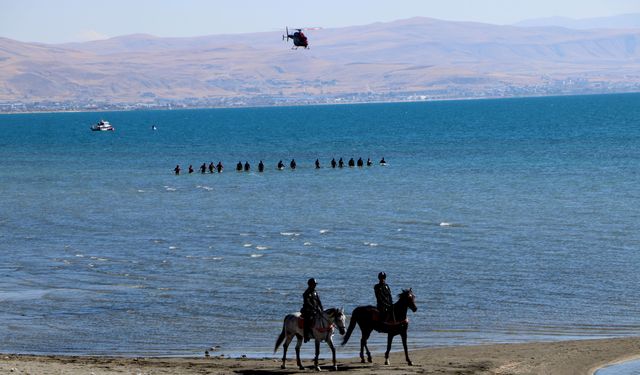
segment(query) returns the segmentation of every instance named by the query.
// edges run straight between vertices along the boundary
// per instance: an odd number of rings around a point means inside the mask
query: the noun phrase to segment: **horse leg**
[[[334,344],[333,344],[331,336],[328,337],[327,343],[330,348],[332,352],[333,368],[336,372],[338,369],[336,359],[336,352]]]
[[[387,345],[387,349],[385,353],[385,365],[390,365],[389,356],[393,339],[393,335],[389,334],[388,333]]]
[[[297,341],[296,348],[295,346],[297,364],[299,369],[302,370],[304,370],[304,368],[301,363],[300,356],[300,348],[302,344],[302,336],[298,335],[296,335]]]
[[[361,363],[365,363],[364,352],[366,349],[367,358],[369,363],[373,362],[372,361],[371,355],[367,345],[367,341],[371,333],[371,330],[362,331],[361,329],[362,332],[360,353]]]
[[[409,358],[407,346],[407,335],[406,331],[401,334],[402,342],[404,349],[405,357],[408,365],[411,366],[413,365],[411,360]]]
[[[283,353],[281,369],[286,369],[286,356],[288,347],[292,339],[292,336],[287,335],[284,343],[283,344]]]
[[[315,370],[317,371],[321,371],[321,370],[318,364],[319,355],[320,345],[320,341],[317,339],[315,339],[315,353],[314,362]]]

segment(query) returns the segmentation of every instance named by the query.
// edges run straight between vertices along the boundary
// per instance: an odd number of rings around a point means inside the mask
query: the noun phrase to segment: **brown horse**
[[[389,365],[389,354],[394,336],[401,335],[405,355],[408,365],[413,365],[408,355],[407,342],[407,333],[409,322],[407,316],[407,310],[410,309],[416,313],[415,296],[411,289],[402,291],[397,302],[393,306],[393,311],[394,321],[389,321],[383,322],[380,318],[380,314],[376,307],[372,306],[360,306],[355,308],[352,313],[349,326],[341,344],[345,345],[349,339],[357,323],[361,331],[362,335],[360,343],[360,356],[362,363],[365,363],[364,350],[366,351],[368,362],[372,362],[371,354],[367,346],[367,341],[370,335],[373,330],[379,332],[388,334],[387,343],[387,349],[385,353],[385,365]]]

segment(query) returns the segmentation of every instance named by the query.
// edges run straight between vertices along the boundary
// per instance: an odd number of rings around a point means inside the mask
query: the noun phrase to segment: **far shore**
[[[374,355],[373,363],[360,363],[360,358],[338,359],[338,370],[359,374],[379,373],[392,374],[517,374],[590,375],[603,366],[625,360],[640,358],[640,337],[624,338],[511,344],[493,344],[422,349],[409,352],[414,366],[407,366],[402,352],[394,352],[391,356],[391,365],[385,367],[383,354]],[[295,353],[292,347],[288,355],[287,369],[280,369],[280,358],[266,358],[262,359],[213,357],[185,358],[162,357],[142,358],[85,356],[42,356],[11,354],[0,354],[0,374],[68,374],[72,375],[89,374],[101,375],[112,374],[289,374],[311,371],[312,359],[307,357],[302,358],[306,371],[299,371],[295,365]],[[325,350],[321,352],[320,364],[324,370],[329,370],[330,360]]]
[[[449,97],[442,97],[419,99],[373,100],[334,102],[327,103],[323,102],[278,103],[274,104],[259,104],[219,106],[215,105],[165,107],[161,106],[120,108],[66,109],[51,109],[16,111],[4,111],[0,109],[0,115],[75,113],[97,113],[120,112],[162,111],[198,110],[221,109],[240,109],[263,108],[276,108],[322,106],[336,106],[378,104],[416,103],[439,102],[463,101],[529,99],[581,96],[620,95],[639,94],[639,91],[592,92],[558,93],[551,94],[499,96]]]

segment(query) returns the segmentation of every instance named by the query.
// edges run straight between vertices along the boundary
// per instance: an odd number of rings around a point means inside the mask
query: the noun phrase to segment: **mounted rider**
[[[380,314],[380,319],[382,322],[395,321],[395,318],[393,312],[393,303],[392,294],[390,288],[386,282],[386,273],[381,271],[378,275],[379,283],[374,286],[374,290],[377,302],[377,308]]]
[[[303,294],[303,306],[301,310],[302,317],[304,320],[304,325],[303,329],[304,333],[304,342],[308,342],[311,336],[311,330],[314,325],[316,318],[319,317],[323,310],[322,304],[318,295],[315,289],[317,283],[314,278],[310,278],[307,283],[308,287]]]

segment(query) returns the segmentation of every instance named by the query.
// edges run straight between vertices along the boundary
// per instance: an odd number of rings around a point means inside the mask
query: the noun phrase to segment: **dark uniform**
[[[391,291],[389,286],[385,282],[386,278],[386,274],[382,272],[378,274],[379,283],[374,286],[374,290],[377,302],[377,308],[379,311],[381,316],[381,320],[384,321],[390,320],[389,318],[393,319],[393,303]]]
[[[323,310],[322,304],[319,298],[318,294],[315,290],[316,280],[312,278],[308,280],[308,287],[303,294],[303,306],[301,310],[302,316],[304,320],[304,341],[308,342],[311,335],[311,329],[313,326],[317,317]]]

